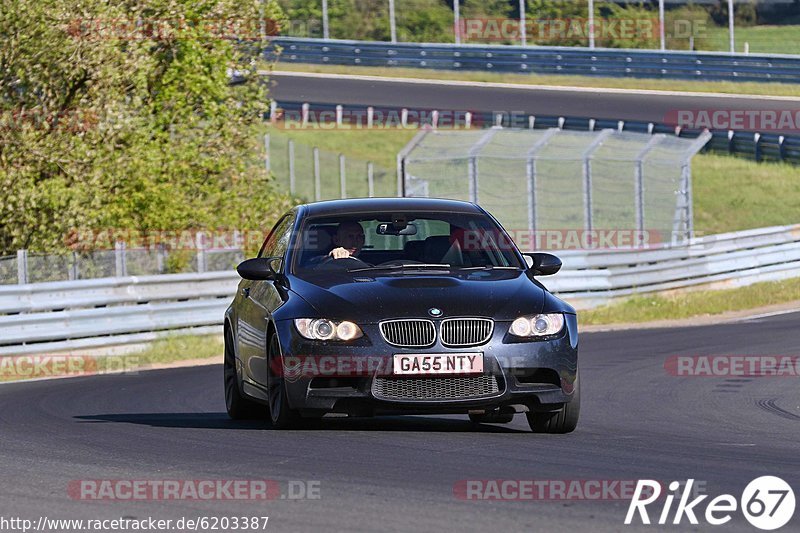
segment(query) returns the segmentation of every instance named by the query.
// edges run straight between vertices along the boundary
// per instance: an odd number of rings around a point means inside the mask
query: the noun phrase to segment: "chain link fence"
[[[179,273],[199,273],[232,270],[244,259],[244,251],[236,249],[168,250],[162,247],[151,249],[128,249],[120,243],[114,250],[101,250],[89,252],[77,252],[50,254],[36,253],[25,250],[18,251],[17,255],[0,257],[0,285],[50,282],[113,277],[138,276]]]
[[[573,231],[588,232],[630,231],[650,235],[650,241],[680,243],[692,236],[691,159],[709,140],[707,132],[696,139],[684,139],[661,134],[652,135],[614,130],[588,132],[553,129],[530,130],[494,128],[481,131],[459,131],[431,130],[422,132],[406,149],[401,165],[406,196],[444,197],[475,202],[496,215],[510,232]]]
[[[294,141],[290,136],[275,131],[265,135],[265,144],[267,156],[266,165],[275,177],[279,185],[291,194],[307,201],[315,201],[346,198],[397,196],[397,186],[395,173],[368,161],[346,156]]]

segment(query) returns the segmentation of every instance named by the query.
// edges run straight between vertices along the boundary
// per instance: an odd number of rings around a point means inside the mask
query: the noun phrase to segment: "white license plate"
[[[395,354],[393,361],[393,375],[431,375],[454,374],[482,374],[484,370],[483,353],[448,353],[446,354]]]

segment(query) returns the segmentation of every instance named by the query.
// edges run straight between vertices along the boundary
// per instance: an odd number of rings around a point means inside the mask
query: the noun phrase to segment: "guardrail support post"
[[[315,200],[320,202],[321,198],[321,184],[320,169],[319,150],[316,146],[313,149],[313,164],[314,180]]]
[[[115,273],[116,277],[123,277],[127,276],[126,251],[126,245],[124,241],[119,241],[115,243]]]
[[[18,284],[28,284],[28,254],[27,250],[23,249],[17,251],[17,272]]]

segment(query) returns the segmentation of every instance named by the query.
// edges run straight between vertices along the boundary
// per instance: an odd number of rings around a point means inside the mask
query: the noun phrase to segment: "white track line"
[[[734,99],[745,99],[767,101],[800,102],[800,97],[720,93],[689,92],[591,87],[558,86],[468,81],[376,76],[324,73],[285,71],[264,71],[263,74],[272,74],[280,76],[319,79],[336,79],[371,82],[389,82],[422,85],[441,86],[454,86],[521,90],[532,91],[574,92],[595,94],[599,91],[605,93],[629,95],[671,96],[699,98]]]

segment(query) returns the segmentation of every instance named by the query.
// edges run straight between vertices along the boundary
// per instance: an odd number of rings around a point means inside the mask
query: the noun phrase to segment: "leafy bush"
[[[270,67],[230,37],[229,27],[220,25],[221,20],[238,21],[241,27],[236,33],[258,45],[260,18],[282,21],[283,15],[275,1],[200,0],[190,3],[163,0],[111,3],[95,0],[7,0],[0,15],[0,66],[0,109],[4,126],[0,130],[0,255],[22,248],[47,251],[64,247],[64,236],[73,228],[129,228],[141,231],[212,227],[263,228],[291,201],[272,187],[272,183],[257,160],[262,115],[268,105],[267,84],[256,72]],[[245,71],[248,82],[232,86],[228,83],[230,68]]]

